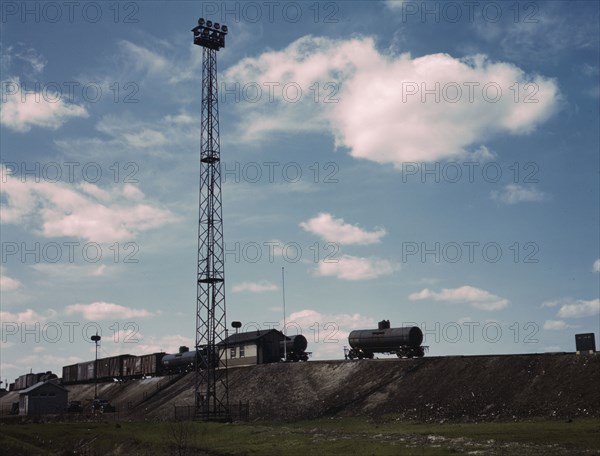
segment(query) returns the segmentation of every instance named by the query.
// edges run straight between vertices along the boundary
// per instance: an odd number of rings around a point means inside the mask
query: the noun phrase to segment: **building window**
[[[232,359],[236,357],[236,348],[234,347],[230,349],[230,358],[232,358]]]
[[[243,346],[240,346],[240,358],[245,357],[245,346],[241,345]]]

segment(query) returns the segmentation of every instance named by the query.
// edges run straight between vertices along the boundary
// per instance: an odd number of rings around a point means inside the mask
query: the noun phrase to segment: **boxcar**
[[[166,355],[163,351],[159,353],[156,353],[134,357],[127,358],[123,360],[123,376],[127,378],[139,378],[145,376],[151,376],[160,375],[162,371],[162,358]]]
[[[36,378],[37,380],[37,375],[32,373],[28,374],[26,374],[26,388],[27,388],[34,385],[36,382],[37,384]]]
[[[141,368],[143,376],[152,376],[159,375],[162,371],[162,358],[167,354],[163,352],[155,353],[139,357],[141,361]]]
[[[65,384],[74,383],[78,381],[78,366],[79,365],[75,364],[74,365],[64,366],[62,372],[62,382]]]
[[[19,390],[27,388],[26,387],[26,375],[22,375],[15,379],[15,390]]]
[[[135,358],[131,355],[119,355],[117,356],[100,359],[98,361],[98,379],[106,379],[121,378],[124,376],[124,372],[123,365],[125,360],[132,358]]]
[[[77,380],[80,382],[86,382],[94,380],[94,365],[95,361],[90,361],[77,364]]]
[[[128,378],[132,378],[141,377],[142,373],[141,365],[141,361],[140,357],[130,357],[132,358],[127,358],[123,360],[123,372],[124,376]]]

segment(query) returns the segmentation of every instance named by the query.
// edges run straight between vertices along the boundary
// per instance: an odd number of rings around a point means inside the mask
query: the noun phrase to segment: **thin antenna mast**
[[[287,347],[286,324],[286,314],[285,291],[285,271],[283,266],[282,269],[282,283],[283,305],[283,322],[284,344],[284,361],[287,361]]]

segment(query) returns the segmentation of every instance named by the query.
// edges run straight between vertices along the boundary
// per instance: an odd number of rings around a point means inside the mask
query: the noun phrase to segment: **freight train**
[[[198,357],[199,362],[209,358],[204,351],[201,358],[197,351],[188,351],[186,347],[180,347],[179,353],[165,355],[162,359],[163,370],[167,373],[187,372],[193,369],[195,359]],[[302,335],[287,337],[287,341],[280,341],[279,357],[282,361],[284,359],[289,362],[308,361],[310,353],[306,351],[308,343],[306,338]],[[213,361],[215,365],[219,362],[216,356]],[[286,344],[284,349],[284,343]]]
[[[294,336],[288,337],[288,340],[280,342],[280,349],[282,359],[285,352],[286,360],[287,361],[295,362],[300,361],[308,361],[310,353],[306,351],[308,343],[306,338],[302,335],[298,335]],[[286,344],[285,349],[284,348],[284,343]]]
[[[39,382],[46,381],[59,378],[54,374],[50,371],[45,372],[24,374],[15,379],[14,383],[9,384],[9,391],[20,390],[26,389],[35,384]]]
[[[162,352],[139,356],[121,355],[99,359],[95,361],[88,361],[62,367],[62,384],[85,383],[120,380],[178,374],[192,371],[196,362],[209,359],[204,348],[204,352],[191,351],[183,345],[176,354],[169,354]],[[345,349],[345,359],[372,359],[375,353],[395,354],[400,358],[423,357],[428,347],[422,346],[423,334],[420,328],[416,327],[391,328],[389,320],[384,320],[378,323],[378,329],[355,330],[350,333],[348,339],[351,349]],[[307,339],[301,335],[286,337],[280,333],[283,339],[279,344],[279,359],[290,362],[307,361],[311,352],[306,352]],[[27,388],[38,382],[59,378],[54,374],[48,372],[35,374],[31,373],[20,376],[10,386],[9,390],[18,390]],[[215,352],[212,358],[215,366],[219,363],[218,356]],[[95,367],[97,364],[97,377]]]
[[[93,360],[62,367],[62,383],[66,385],[77,383],[90,383],[96,380],[101,382],[105,381],[124,380],[139,378],[178,374],[192,371],[196,362],[208,359],[205,347],[201,357],[199,351],[194,350],[190,351],[188,347],[182,346],[177,353],[169,354],[162,352],[139,356],[127,355],[120,355],[97,360],[97,378],[95,374],[96,361]],[[307,361],[310,354],[306,350],[308,344],[306,338],[300,334],[296,336],[288,337],[280,342],[280,359],[284,359],[284,353],[287,361]],[[218,355],[214,354],[214,365],[218,364]]]
[[[205,351],[203,357],[199,357],[199,352],[194,350],[189,351],[188,347],[182,346],[176,354],[167,354],[163,352],[140,356],[124,355],[100,359],[97,360],[98,372],[97,381],[103,381],[122,380],[185,373],[193,370],[195,362],[207,358]],[[95,381],[94,370],[95,360],[63,367],[63,375],[62,380],[63,384],[83,383]],[[287,361],[307,361],[309,354],[305,351],[308,342],[304,336],[300,335],[287,339],[286,356]],[[283,358],[284,352],[282,340],[280,358]],[[219,358],[215,355],[215,366]]]
[[[423,357],[428,347],[422,346],[423,338],[423,334],[420,328],[416,327],[410,327],[390,328],[390,324],[389,320],[384,320],[378,323],[378,329],[362,330],[355,330],[350,333],[348,339],[351,348],[345,350],[345,355],[346,359],[372,359],[375,353],[395,354],[400,358],[404,358]]]
[[[96,380],[101,381],[106,381],[141,378],[147,376],[165,375],[171,373],[170,369],[165,369],[162,364],[162,360],[167,354],[162,352],[139,356],[123,355],[99,359],[97,361],[88,361],[63,367],[62,383],[67,384],[92,382]],[[97,366],[97,377],[95,373],[95,366]]]

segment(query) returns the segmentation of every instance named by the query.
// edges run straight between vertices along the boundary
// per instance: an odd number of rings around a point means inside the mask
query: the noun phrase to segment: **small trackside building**
[[[52,381],[46,381],[37,383],[19,392],[19,415],[34,416],[49,414],[59,414],[64,412],[67,406],[68,400],[68,390],[60,385]]]
[[[220,367],[224,367],[224,360],[227,359],[227,366],[230,367],[278,362],[281,358],[281,343],[285,338],[283,333],[274,329],[262,330],[233,334],[222,342],[218,344],[219,351]]]
[[[576,346],[576,352],[579,356],[579,354],[592,354],[596,353],[595,333],[585,333],[581,334],[575,334]]]

